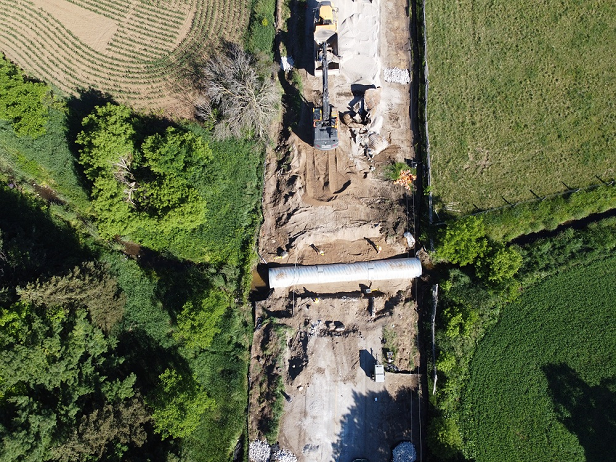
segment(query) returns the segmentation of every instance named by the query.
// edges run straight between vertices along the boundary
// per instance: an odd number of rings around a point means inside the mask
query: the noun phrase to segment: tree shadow
[[[307,130],[303,129],[302,119],[306,117],[307,109],[310,105],[305,99],[297,85],[293,82],[294,70],[287,73],[282,70],[278,72],[278,80],[283,90],[282,99],[282,103],[284,108],[283,115],[283,123],[284,131],[281,135],[286,138],[292,132],[304,140],[308,137]]]
[[[412,441],[416,447],[419,436],[418,413],[418,397],[416,392],[409,387],[402,387],[393,397],[387,390],[377,391],[370,391],[364,394],[353,391],[353,398],[354,404],[342,418],[341,429],[336,441],[332,445],[332,456],[334,460],[342,462],[351,462],[356,458],[367,458],[371,461],[385,461],[391,459],[393,449],[400,441]]]
[[[82,246],[74,232],[67,224],[53,218],[41,205],[23,195],[17,190],[1,184],[0,192],[0,279],[3,285],[13,288],[41,277],[63,274],[85,261],[95,259],[94,253]]]
[[[117,373],[121,376],[127,376],[133,372],[136,376],[136,388],[142,391],[144,395],[152,395],[159,385],[161,374],[168,368],[174,369],[180,376],[192,378],[192,371],[187,361],[174,348],[170,349],[162,346],[142,329],[132,329],[124,331],[119,335],[116,350],[119,357],[123,358],[123,362],[117,365]],[[147,439],[141,447],[131,447],[125,456],[127,460],[166,460],[167,454],[179,451],[174,439],[162,439],[159,434],[155,432],[153,426],[149,425],[147,429]]]
[[[118,366],[121,374],[127,375],[133,372],[137,378],[136,386],[146,393],[157,388],[160,376],[167,368],[173,368],[181,375],[192,376],[191,368],[185,358],[174,348],[165,348],[140,327],[121,332],[118,337],[117,353],[119,357],[124,358],[124,362]]]
[[[204,294],[213,287],[211,279],[212,277],[207,268],[188,262],[155,254],[154,259],[143,266],[147,266],[155,272],[158,278],[156,293],[165,308],[171,316],[172,320],[176,322],[178,314],[182,311],[186,302],[191,301],[194,306],[199,306]],[[210,269],[216,277],[223,278],[215,268]]]
[[[569,431],[577,436],[580,444],[584,449],[587,462],[602,462],[613,459],[616,452],[616,412],[616,377],[603,379],[598,385],[592,386],[585,382],[572,368],[565,364],[553,364],[542,367],[547,379],[557,418]]]

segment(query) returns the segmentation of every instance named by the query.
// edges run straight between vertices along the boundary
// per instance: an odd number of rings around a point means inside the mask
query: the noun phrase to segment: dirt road
[[[255,316],[266,320],[267,326],[256,333],[252,353],[250,439],[261,438],[268,430],[268,417],[276,399],[284,402],[278,438],[281,447],[293,452],[300,461],[350,461],[357,457],[367,457],[372,461],[389,460],[392,445],[401,440],[417,441],[419,429],[416,368],[420,362],[415,346],[417,314],[410,281],[396,281],[371,287],[372,294],[362,293],[359,282],[342,286],[300,287],[272,292],[267,299],[256,304]],[[263,204],[264,222],[260,231],[259,254],[270,265],[356,262],[415,255],[403,235],[405,231],[413,232],[413,202],[404,189],[384,177],[383,168],[394,162],[409,162],[415,158],[410,117],[410,85],[385,82],[381,74],[384,68],[410,69],[409,24],[405,2],[400,0],[371,2],[339,1],[339,26],[347,40],[340,73],[330,78],[330,98],[342,115],[357,99],[357,88],[374,86],[377,103],[372,116],[382,118],[381,134],[389,146],[371,160],[355,142],[352,128],[342,123],[339,130],[340,146],[324,153],[311,147],[311,106],[320,104],[322,79],[312,75],[312,0],[308,2],[304,56],[297,57],[303,82],[305,102],[298,127],[267,160]],[[407,374],[386,373],[385,383],[376,383],[370,377],[376,360],[382,361],[386,350],[395,352],[393,365]],[[349,25],[376,27],[358,35]]]

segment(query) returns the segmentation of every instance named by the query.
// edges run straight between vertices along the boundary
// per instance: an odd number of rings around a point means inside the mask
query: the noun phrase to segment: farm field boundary
[[[616,182],[612,180],[608,183],[596,184],[583,188],[564,191],[559,193],[507,205],[492,209],[469,214],[473,216],[482,216],[488,230],[488,235],[495,240],[508,242],[520,236],[547,230],[554,230],[561,224],[584,219],[592,215],[602,213],[616,208]],[[435,226],[443,226],[447,222],[441,221]]]

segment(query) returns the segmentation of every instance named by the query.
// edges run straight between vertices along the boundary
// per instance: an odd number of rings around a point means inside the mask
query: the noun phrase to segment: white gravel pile
[[[291,452],[287,450],[283,449],[277,451],[273,453],[272,457],[272,461],[283,462],[297,462],[297,457]]]
[[[411,82],[410,74],[408,69],[390,68],[384,68],[384,80],[387,82],[398,83],[403,84],[407,84]]]
[[[270,458],[271,450],[270,445],[265,441],[256,440],[251,442],[249,448],[249,458],[251,462],[269,462]]]
[[[379,35],[380,13],[379,2],[334,2],[339,8],[338,18],[339,17],[338,37],[341,73],[350,84],[374,85],[379,88],[381,66],[379,58]]]
[[[416,459],[416,451],[413,444],[409,442],[402,442],[395,447],[393,451],[393,462],[414,462]]]

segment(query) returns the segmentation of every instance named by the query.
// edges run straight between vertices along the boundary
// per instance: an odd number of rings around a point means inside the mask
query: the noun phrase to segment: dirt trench
[[[277,440],[281,447],[291,451],[302,461],[351,460],[356,457],[367,457],[371,460],[388,460],[392,444],[402,440],[419,441],[419,355],[416,342],[417,326],[416,292],[411,281],[388,281],[377,284],[367,282],[297,288],[272,291],[267,298],[255,304],[255,317],[275,323],[283,346],[274,359],[271,346],[256,334],[252,352],[249,439],[263,438],[263,422],[258,426],[255,412],[268,413],[266,408],[284,404]],[[279,145],[266,161],[263,202],[264,221],[260,231],[258,251],[262,261],[261,272],[268,265],[299,265],[366,261],[416,255],[403,234],[415,231],[413,201],[404,189],[385,177],[384,170],[389,163],[415,161],[414,140],[410,117],[412,86],[378,80],[378,114],[382,119],[381,133],[388,147],[370,160],[354,141],[353,127],[341,124],[339,130],[340,146],[333,151],[318,151],[311,146],[311,110],[321,99],[321,78],[312,75],[311,1],[305,13],[306,24],[292,19],[287,24],[304,30],[290,30],[286,37],[285,48],[293,53],[303,84],[302,104],[297,114],[287,113]],[[346,0],[340,22],[359,12],[353,8],[378,8],[378,61],[381,68],[411,69],[410,31],[406,3],[401,1],[366,3],[362,6]],[[341,114],[347,112],[357,97],[355,84],[342,73],[330,77],[330,98]],[[405,373],[387,372],[385,384],[374,382],[371,377],[375,362],[385,362],[388,351],[394,353],[388,369]],[[266,383],[279,384],[281,392],[268,391]],[[291,10],[297,12],[298,4],[293,4]]]

